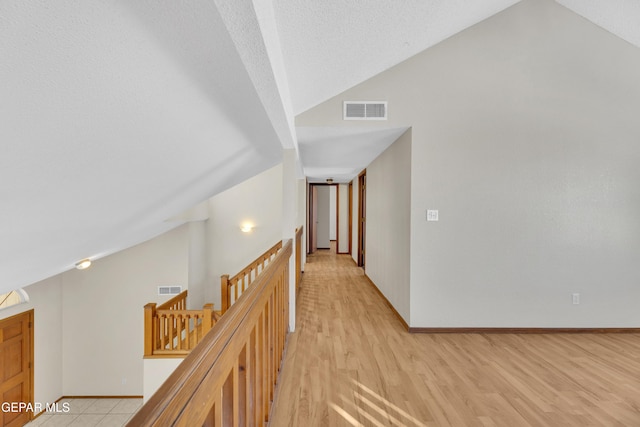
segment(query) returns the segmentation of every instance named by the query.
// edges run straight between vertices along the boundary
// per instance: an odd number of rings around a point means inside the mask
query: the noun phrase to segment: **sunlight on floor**
[[[356,387],[350,391],[351,396],[340,395],[341,406],[333,402],[328,403],[331,408],[353,426],[364,426],[356,418],[365,419],[368,421],[367,425],[371,425],[377,427],[383,427],[390,424],[403,427],[413,426],[416,427],[427,427],[425,424],[358,381],[351,379],[351,384]],[[358,402],[365,404],[359,407]],[[366,393],[369,397],[367,397],[362,393]],[[357,413],[359,417],[353,416]],[[380,418],[386,422],[381,422]]]
[[[359,422],[354,418],[345,410],[339,406],[332,402],[329,403],[329,404],[331,408],[344,418],[347,421],[352,425],[358,427],[364,427],[364,425]]]
[[[412,416],[408,413],[400,408],[396,405],[384,398],[379,395],[370,389],[359,382],[352,379],[352,383],[362,390],[367,393],[374,398],[382,402],[386,407],[391,408],[399,414],[419,427],[428,427],[424,423]],[[356,392],[355,396],[361,398],[359,399],[369,401],[360,394]],[[388,411],[384,413],[388,415]],[[399,425],[405,425],[404,423]]]

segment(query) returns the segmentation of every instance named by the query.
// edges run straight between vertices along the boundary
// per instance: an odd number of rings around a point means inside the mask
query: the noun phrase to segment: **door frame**
[[[353,255],[352,248],[353,226],[353,181],[350,181],[348,188],[348,254]]]
[[[317,209],[317,192],[314,197],[315,188],[313,184],[307,182],[307,250],[307,254],[311,254],[317,250],[317,235],[316,218],[317,214],[318,213],[314,214],[314,209]]]
[[[313,210],[317,208],[317,197],[314,198],[313,192],[315,187],[319,187],[334,186],[336,189],[335,195],[336,213],[336,254],[338,254],[339,242],[339,183],[308,183],[308,195],[307,199],[308,203],[307,208],[308,234],[308,239],[307,254],[313,253],[312,240],[313,233],[317,233],[317,229],[313,220],[314,212],[315,212],[317,218],[317,211]]]
[[[358,192],[359,196],[358,205],[358,230],[357,253],[357,265],[364,268],[365,267],[366,227],[366,168],[358,176]]]

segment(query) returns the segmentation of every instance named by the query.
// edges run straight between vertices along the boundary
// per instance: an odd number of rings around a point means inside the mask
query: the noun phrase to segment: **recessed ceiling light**
[[[82,270],[86,269],[91,266],[91,262],[92,263],[90,259],[83,259],[75,264],[75,266],[78,270]]]

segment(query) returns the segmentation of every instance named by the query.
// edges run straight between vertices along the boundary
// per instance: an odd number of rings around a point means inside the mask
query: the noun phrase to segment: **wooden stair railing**
[[[187,289],[185,291],[157,307],[155,303],[146,304],[144,308],[144,357],[169,357],[173,356],[182,357],[189,353],[203,338],[216,322],[219,316],[213,311],[213,304],[205,304],[202,310],[186,310]]]
[[[289,318],[289,260],[292,254],[292,242],[289,240],[249,288],[229,309],[202,341],[185,359],[158,390],[127,424],[131,427],[200,426],[263,426],[268,423],[272,400],[284,350]]]
[[[229,278],[229,274],[221,276],[221,308],[220,313],[224,314],[229,308],[251,284],[256,278],[260,272],[264,270],[282,247],[282,241],[280,241],[264,253],[233,277]]]

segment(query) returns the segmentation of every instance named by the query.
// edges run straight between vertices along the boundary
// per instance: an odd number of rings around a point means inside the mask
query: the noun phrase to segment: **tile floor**
[[[64,399],[60,401],[58,407],[62,408],[65,402],[69,402],[69,412],[65,413],[44,413],[34,420],[26,425],[26,427],[34,427],[38,426],[49,427],[71,426],[76,427],[120,427],[125,426],[127,422],[142,405],[142,399],[134,398],[127,398],[123,399],[115,398],[102,398],[98,399],[88,398],[83,398],[79,399]]]

